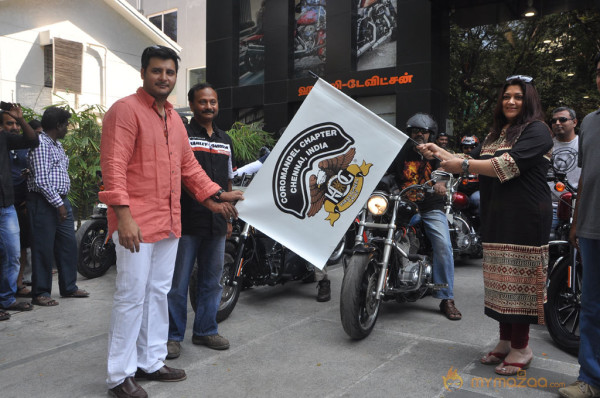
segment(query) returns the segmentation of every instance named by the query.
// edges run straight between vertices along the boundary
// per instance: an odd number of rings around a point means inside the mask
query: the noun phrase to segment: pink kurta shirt
[[[200,202],[217,192],[221,188],[208,177],[193,155],[183,123],[169,102],[165,103],[166,121],[158,114],[154,98],[140,87],[137,92],[116,102],[106,113],[103,122],[101,144],[100,149],[102,174],[105,190],[99,193],[99,199],[109,206],[108,212],[109,234],[111,235],[118,228],[115,212],[110,206],[117,205],[129,206],[133,218],[140,228],[144,242],[151,243],[166,238],[172,233],[177,237],[181,236],[181,217],[180,198],[182,182]]]

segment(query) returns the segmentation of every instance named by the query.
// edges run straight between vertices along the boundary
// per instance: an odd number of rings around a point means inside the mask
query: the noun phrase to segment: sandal
[[[90,293],[82,289],[77,289],[77,290],[71,293],[65,295],[61,295],[61,297],[66,298],[84,298],[89,297]]]
[[[8,310],[19,311],[31,311],[33,308],[32,304],[25,302],[18,302],[16,301],[4,309]]]
[[[501,363],[508,354],[507,353],[495,352],[489,352],[489,353],[480,359],[480,363],[486,365],[497,365]]]
[[[443,299],[440,303],[440,309],[441,311],[448,319],[453,320],[460,320],[462,319],[462,315],[458,309],[456,307],[453,299]]]
[[[0,311],[0,321],[9,320],[10,318],[10,314],[8,312],[1,310]]]
[[[16,297],[31,297],[31,291],[27,286],[23,285],[24,286],[17,287]]]
[[[33,297],[32,304],[49,307],[50,306],[57,306],[59,303],[55,300],[50,297],[46,296],[39,296],[34,298]]]
[[[495,373],[504,376],[512,376],[516,375],[522,370],[528,369],[533,359],[533,357],[532,357],[525,363],[510,363],[503,361],[502,363],[503,367],[498,369],[498,368],[495,369]],[[517,368],[516,370],[512,371],[507,370],[506,367],[512,367]]]

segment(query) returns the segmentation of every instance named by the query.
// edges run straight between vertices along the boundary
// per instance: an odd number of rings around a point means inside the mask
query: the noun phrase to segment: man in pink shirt
[[[141,77],[144,85],[134,94],[118,101],[109,109],[104,118],[101,145],[101,165],[105,190],[99,194],[100,200],[109,206],[108,214],[109,232],[116,246],[117,260],[117,274],[109,337],[107,386],[116,397],[147,397],[147,393],[135,380],[179,381],[187,378],[184,370],[170,368],[164,365],[169,324],[167,294],[170,289],[179,236],[181,236],[180,197],[182,185],[205,206],[214,212],[220,213],[227,219],[238,215],[231,202],[243,199],[241,191],[225,192],[207,176],[194,157],[181,119],[167,100],[176,83],[179,57],[171,48],[155,45],[145,49],[142,55]]]

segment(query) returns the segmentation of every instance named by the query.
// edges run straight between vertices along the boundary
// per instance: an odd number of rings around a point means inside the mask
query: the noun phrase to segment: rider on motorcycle
[[[444,212],[444,196],[446,192],[445,182],[437,182],[434,187],[435,193],[427,194],[421,200],[415,199],[420,212],[414,217],[420,217],[423,222],[425,233],[429,239],[433,248],[433,281],[437,284],[448,284],[448,287],[434,292],[433,296],[442,300],[440,304],[440,310],[449,320],[460,320],[462,316],[459,310],[455,306],[453,292],[454,270],[453,252],[447,218]],[[426,160],[416,150],[416,145],[406,145],[397,156],[390,168],[390,173],[395,175],[396,182],[401,189],[414,184],[421,184],[431,179],[431,173],[439,167],[439,160]],[[429,142],[438,131],[437,123],[426,113],[417,113],[407,120],[407,131],[411,139],[420,144]],[[419,222],[415,218],[414,223]]]
[[[451,153],[455,153],[449,148],[450,142],[450,138],[447,132],[440,132],[437,137],[435,141],[438,146],[442,148]]]

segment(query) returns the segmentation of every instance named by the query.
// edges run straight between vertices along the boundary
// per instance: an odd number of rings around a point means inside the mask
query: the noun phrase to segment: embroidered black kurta
[[[481,234],[484,251],[483,265],[485,296],[485,314],[501,322],[514,323],[533,323],[544,324],[545,285],[548,259],[548,244],[552,218],[551,194],[546,179],[553,145],[549,129],[543,122],[533,122],[526,127],[513,145],[507,144],[504,131],[496,141],[482,146],[474,155],[477,159],[491,159],[499,179],[480,175],[481,205]]]

